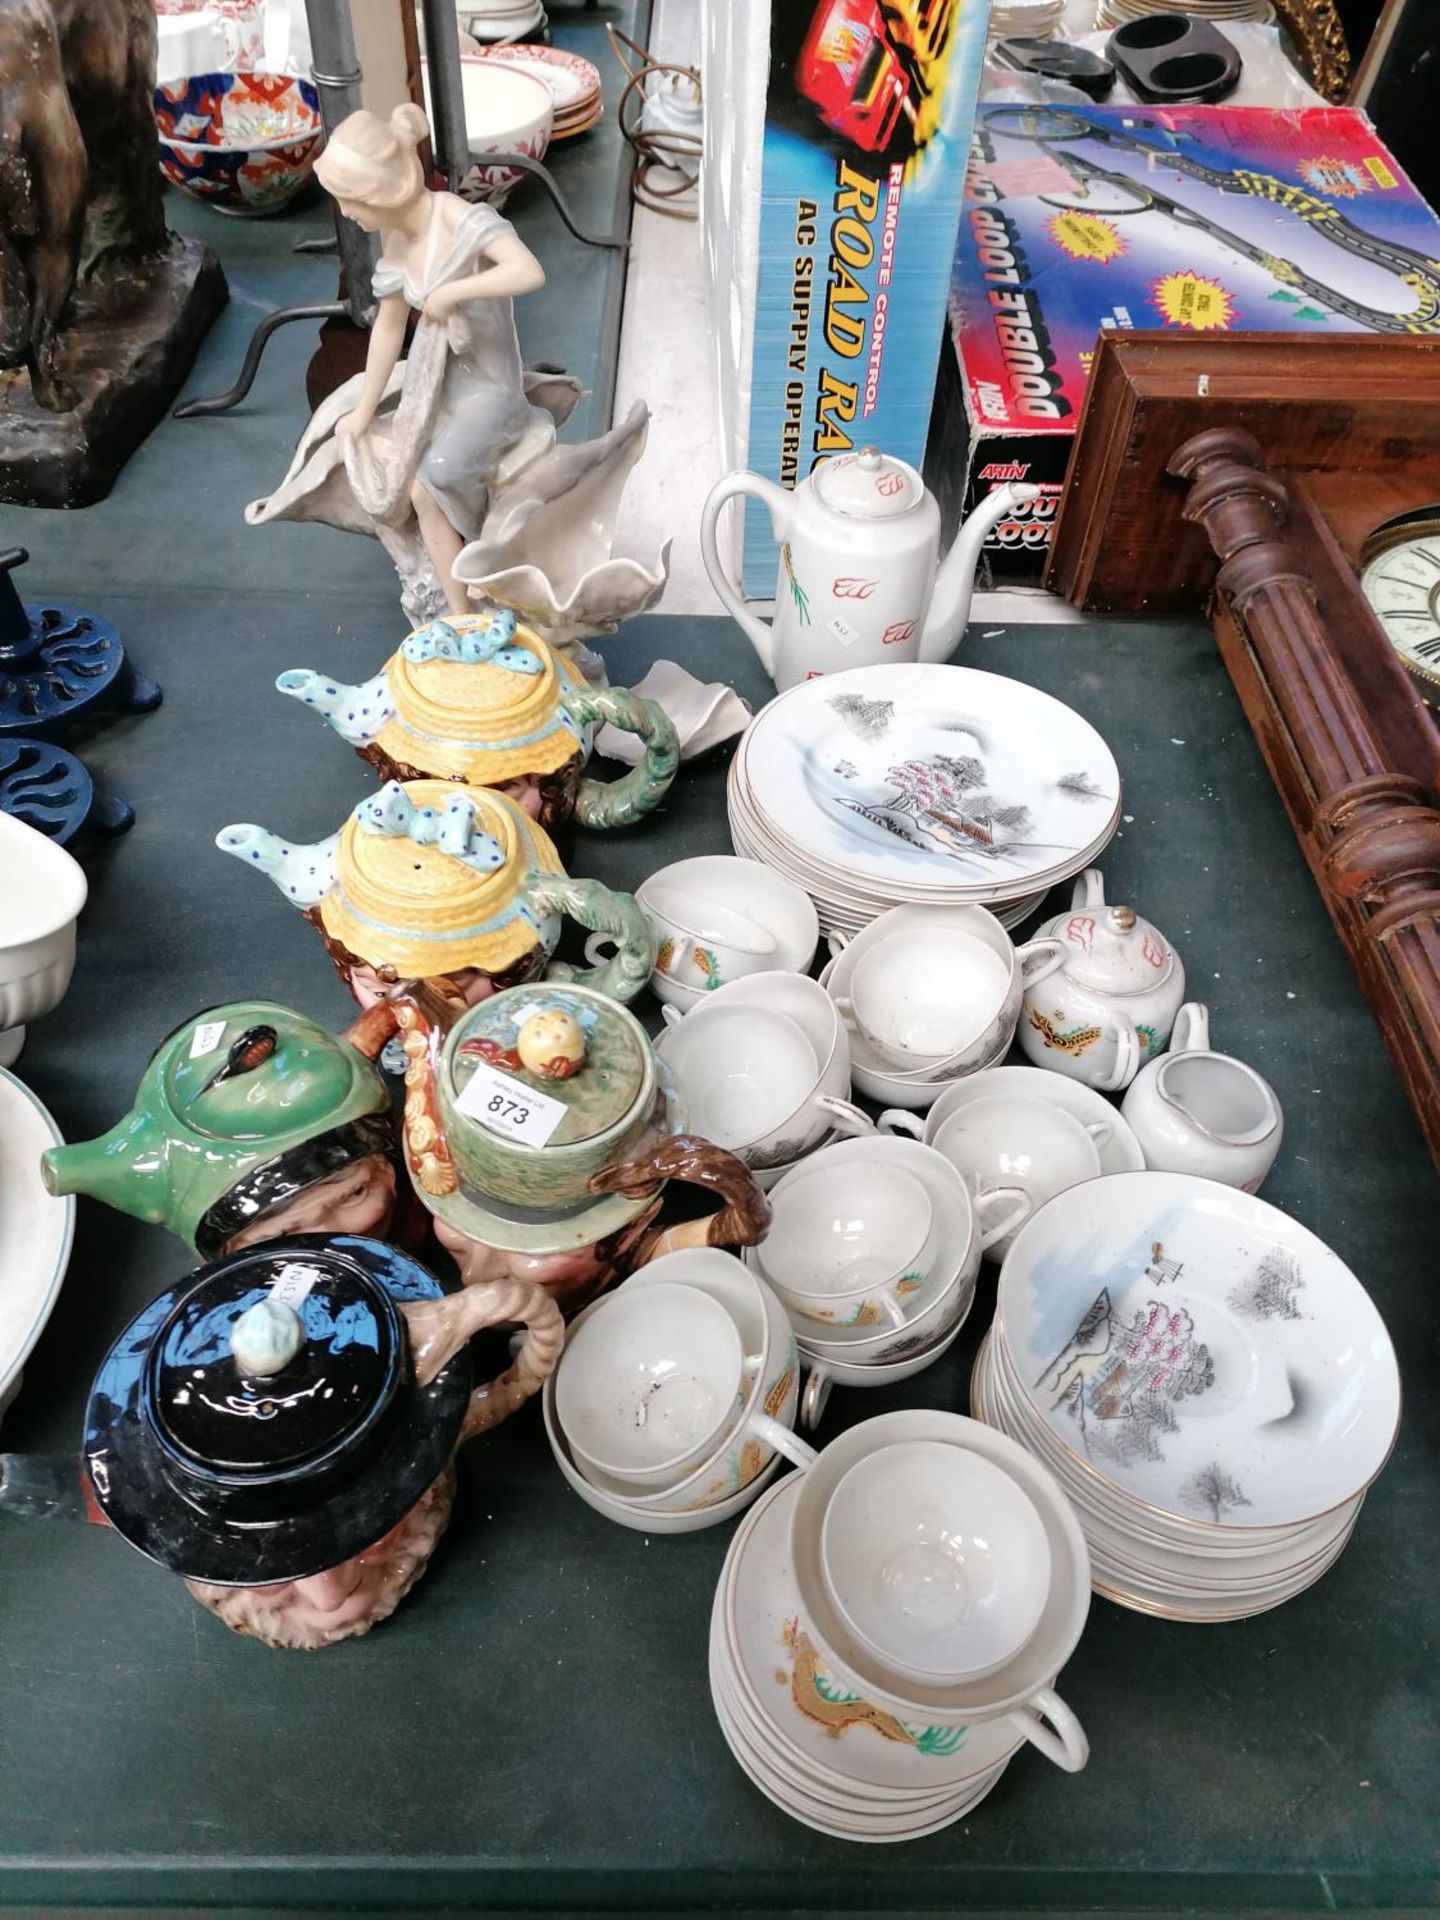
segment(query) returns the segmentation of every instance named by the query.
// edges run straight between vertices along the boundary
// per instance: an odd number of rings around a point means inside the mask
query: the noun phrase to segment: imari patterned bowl
[[[309,181],[323,136],[316,89],[307,81],[291,75],[235,72],[200,74],[156,89],[154,97],[163,175],[174,184],[221,212],[250,216],[271,214],[289,203]]]

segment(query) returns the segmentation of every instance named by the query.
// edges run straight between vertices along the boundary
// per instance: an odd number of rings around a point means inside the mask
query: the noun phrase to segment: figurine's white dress
[[[510,297],[470,300],[454,310],[443,327],[448,350],[428,439],[414,473],[443,509],[456,531],[468,539],[481,522],[500,463],[529,436],[543,434],[537,453],[553,440],[553,421],[525,398],[524,372]],[[411,282],[402,266],[382,260],[373,278],[376,300],[399,293],[413,310],[422,313],[426,299],[440,287],[476,273],[495,237],[513,235],[514,228],[488,204],[470,204],[457,224],[449,247],[437,260],[420,286]]]

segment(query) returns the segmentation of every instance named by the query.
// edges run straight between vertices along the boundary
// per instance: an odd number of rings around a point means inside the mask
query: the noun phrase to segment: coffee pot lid
[[[926,489],[920,475],[909,465],[872,447],[864,447],[855,453],[831,457],[816,468],[811,485],[824,508],[852,517],[871,520],[895,517],[907,511],[924,498]]]
[[[1173,972],[1176,954],[1162,934],[1128,906],[1100,904],[1074,911],[1059,922],[1055,932],[1073,951],[1065,963],[1066,975],[1076,983],[1102,993],[1123,994],[1142,993],[1161,985]]]
[[[452,1028],[445,1063],[457,1112],[500,1137],[541,1149],[576,1145],[604,1134],[633,1114],[653,1082],[654,1059],[647,1036],[632,1014],[605,995],[586,989],[547,983],[508,989],[476,1005]],[[518,1129],[507,1107],[507,1085],[514,1104],[522,1102],[541,1119]]]
[[[450,1460],[468,1395],[470,1367],[462,1354],[423,1389],[415,1385],[400,1302],[440,1298],[442,1289],[419,1263],[376,1241],[350,1236],[300,1235],[249,1248],[201,1270],[151,1304],[122,1335],[97,1374],[86,1413],[85,1458],[98,1503],[117,1530],[148,1556],[187,1577],[228,1585],[259,1585],[297,1579],[339,1564],[387,1534]]]

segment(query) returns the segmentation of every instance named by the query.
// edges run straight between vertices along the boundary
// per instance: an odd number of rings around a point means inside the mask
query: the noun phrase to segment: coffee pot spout
[[[1040,487],[1027,483],[1010,483],[991,491],[962,524],[950,551],[938,571],[921,638],[920,659],[934,664],[948,659],[962,639],[970,608],[976,570],[987,534],[1013,508],[1040,497]]]
[[[238,823],[223,828],[216,836],[215,846],[265,873],[291,902],[303,910],[316,906],[333,885],[339,837],[338,832],[319,842],[306,845],[293,845],[252,823]]]

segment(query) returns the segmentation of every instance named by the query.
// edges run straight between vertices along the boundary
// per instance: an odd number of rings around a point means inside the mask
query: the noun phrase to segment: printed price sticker
[[[189,1056],[192,1060],[201,1058],[213,1052],[218,1048],[224,1033],[226,1024],[224,1020],[202,1022],[196,1029],[192,1038]]]
[[[828,630],[844,647],[853,644],[859,637],[859,630],[847,622],[837,614],[828,623]]]
[[[458,1110],[493,1132],[535,1147],[545,1147],[567,1113],[566,1104],[529,1086],[481,1061],[457,1101]]]
[[[317,1281],[322,1277],[320,1269],[297,1262],[291,1262],[268,1289],[269,1297],[280,1304],[286,1305],[298,1311]]]

